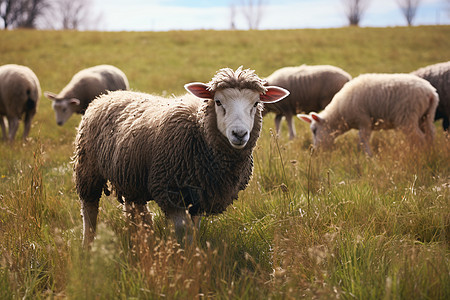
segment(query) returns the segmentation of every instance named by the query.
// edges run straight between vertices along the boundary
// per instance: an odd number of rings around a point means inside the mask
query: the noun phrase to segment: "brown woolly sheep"
[[[342,87],[347,82],[351,79],[351,75],[338,67],[327,65],[318,65],[314,66],[302,65],[295,67],[287,67],[279,69],[266,78],[267,84],[282,87],[290,91],[290,95],[280,102],[265,105],[263,115],[269,112],[273,112],[276,114],[275,121],[276,133],[280,134],[280,125],[282,117],[285,116],[288,125],[290,140],[296,136],[292,118],[299,113],[308,113],[314,111],[320,111],[326,107],[333,97]]]
[[[126,91],[111,92],[96,99],[91,103],[81,121],[75,143],[74,172],[77,191],[82,205],[84,245],[89,245],[94,238],[100,197],[108,180],[120,198],[124,197],[124,210],[132,216],[138,213],[148,221],[146,203],[153,199],[169,219],[173,220],[178,240],[182,237],[186,225],[192,224],[185,211],[194,217],[203,214],[217,214],[223,212],[246,186],[252,174],[253,164],[252,152],[260,133],[262,120],[261,111],[263,103],[275,102],[287,96],[290,92],[278,87],[264,86],[264,82],[251,70],[240,67],[235,71],[229,68],[221,69],[208,84],[192,83],[184,87],[191,93],[177,98],[167,98],[141,93]]]
[[[24,124],[23,139],[25,140],[29,133],[31,126],[32,119],[36,112],[39,99],[41,94],[41,90],[38,78],[30,68],[24,66],[12,64],[0,66],[0,124],[3,136],[3,140],[13,141],[19,126],[19,121],[24,114]],[[6,127],[4,121],[5,116],[8,121],[8,128],[9,132],[7,136]]]
[[[90,102],[100,95],[108,91],[125,90],[129,90],[129,84],[126,76],[121,70],[114,66],[108,65],[100,65],[84,69],[75,74],[71,80],[58,95],[50,92],[44,92],[44,96],[53,101],[52,106],[55,112],[56,120],[57,124],[61,126],[68,120],[73,113],[84,114]]]
[[[309,123],[313,134],[314,146],[329,147],[337,136],[351,129],[358,129],[361,144],[368,155],[373,155],[369,145],[369,141],[372,130],[387,129],[401,129],[405,134],[410,136],[421,145],[430,144],[434,137],[435,129],[433,123],[433,118],[439,99],[435,89],[429,82],[414,75],[406,74],[364,74],[348,82],[334,97],[328,106],[320,114],[313,113],[306,115],[298,114],[299,118]]]
[[[423,67],[411,73],[416,75],[430,82],[436,89],[439,96],[439,103],[437,109],[436,108],[435,120],[443,119],[442,125],[444,130],[449,131],[450,119],[450,61],[445,62]]]

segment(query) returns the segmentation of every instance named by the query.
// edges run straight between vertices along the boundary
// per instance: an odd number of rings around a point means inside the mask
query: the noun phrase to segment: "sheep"
[[[430,144],[434,137],[435,129],[433,123],[433,118],[439,99],[435,89],[429,82],[414,75],[408,74],[363,74],[347,83],[333,98],[329,105],[319,114],[313,112],[308,115],[300,114],[296,116],[309,123],[313,136],[314,147],[322,146],[326,148],[332,144],[335,137],[351,129],[359,129],[360,142],[367,154],[371,157],[372,153],[369,144],[369,140],[372,130],[387,129],[400,129],[422,145]]]
[[[90,102],[98,96],[108,91],[123,90],[129,90],[129,84],[126,76],[121,70],[114,66],[110,65],[99,65],[84,69],[75,74],[71,80],[62,90],[58,95],[50,92],[43,93],[48,99],[52,100],[52,107],[55,111],[56,121],[60,127],[70,118],[73,113],[84,114]]]
[[[449,122],[450,116],[450,61],[446,61],[448,62],[439,63],[418,69],[411,73],[429,81],[437,90],[439,97],[439,103],[437,109],[436,108],[435,120],[441,119],[442,117],[443,121],[442,126],[445,131],[449,131],[450,120]]]
[[[2,131],[4,141],[13,141],[19,126],[19,121],[24,114],[24,122],[23,140],[26,140],[30,130],[32,120],[37,110],[37,106],[41,95],[41,90],[39,80],[33,71],[29,68],[25,66],[12,64],[0,66],[0,124]],[[4,117],[8,119],[8,133],[7,135]]]
[[[295,129],[292,118],[297,114],[302,112],[307,113],[324,109],[326,105],[330,102],[335,93],[339,91],[345,83],[351,80],[351,75],[338,67],[327,65],[318,65],[314,66],[303,65],[295,67],[285,67],[277,70],[265,79],[268,84],[282,87],[290,91],[290,95],[282,101],[272,104],[268,104],[264,106],[263,116],[270,111],[276,113],[275,122],[276,131],[279,136],[280,130],[281,117],[285,116],[289,130],[289,136],[291,140],[296,136]]]
[[[82,207],[83,225],[83,243],[86,247],[94,240],[99,201],[102,191],[109,192],[106,187],[108,180],[120,199],[124,199],[124,211],[131,216],[148,216],[146,204],[149,200],[154,200],[169,219],[173,221],[177,238],[182,239],[184,229],[202,214],[217,214],[223,212],[238,196],[238,192],[246,188],[252,173],[253,165],[252,152],[260,133],[262,120],[262,103],[279,101],[290,93],[280,87],[264,86],[264,82],[252,70],[240,67],[235,71],[228,68],[220,69],[209,83],[192,83],[184,85],[189,94],[174,99],[130,91],[115,91],[99,97],[90,104],[80,123],[75,141],[74,172],[76,187]],[[188,219],[186,211],[193,217]]]

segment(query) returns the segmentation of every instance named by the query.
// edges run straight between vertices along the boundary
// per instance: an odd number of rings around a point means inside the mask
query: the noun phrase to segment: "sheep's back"
[[[302,65],[298,67],[288,67],[277,70],[266,79],[269,85],[273,85],[282,87],[290,91],[290,95],[281,101],[271,104],[265,104],[265,110],[281,114],[289,113],[294,114],[303,112],[308,113],[312,111],[321,111],[331,100],[334,95],[341,89],[343,85],[351,79],[350,75],[341,69],[336,67],[327,65],[311,66]]]
[[[121,90],[129,90],[129,84],[126,75],[119,69],[113,66],[107,65],[102,65],[93,72],[98,73],[101,77],[105,86],[105,89],[110,91]]]
[[[107,91],[124,90],[128,90],[129,86],[128,81],[124,73],[119,69],[113,66],[107,65],[101,65],[89,68],[80,71],[74,75],[70,81],[59,94],[57,98],[66,99],[75,98],[80,100],[80,113],[84,112],[92,100]]]
[[[25,66],[9,64],[11,65],[4,65],[0,67],[0,114],[4,115],[20,117],[25,111],[27,107],[26,103],[29,99],[34,102],[33,109],[35,109],[40,97],[41,91],[39,81],[37,77],[32,70]]]
[[[167,123],[170,127],[170,120],[181,121],[177,118],[178,110],[190,109],[195,110],[195,104],[186,109],[178,102],[187,100],[168,99],[156,96],[140,93],[125,91],[115,91],[101,96],[93,101],[86,111],[80,124],[76,142],[77,148],[75,156],[75,162],[80,153],[88,153],[93,156],[88,159],[95,162],[96,166],[92,167],[106,180],[110,180],[116,190],[132,201],[144,198],[148,200],[153,198],[147,186],[150,173],[155,164],[153,159],[157,153],[162,151],[167,157],[170,147],[167,147],[168,138],[163,136],[163,132],[168,130]],[[192,103],[202,103],[198,99]]]
[[[430,82],[436,89],[439,95],[439,99],[438,110],[446,113],[446,115],[450,115],[450,61],[423,67],[411,73],[416,75]]]
[[[434,88],[426,81],[415,76],[407,74],[364,74],[347,83],[335,96],[331,102],[323,112],[322,116],[327,117],[331,116],[343,118],[351,128],[357,128],[361,124],[369,122],[376,122],[382,120],[383,122],[378,122],[381,128],[391,128],[407,124],[413,120],[415,121],[425,113],[430,106],[430,99],[434,94]]]

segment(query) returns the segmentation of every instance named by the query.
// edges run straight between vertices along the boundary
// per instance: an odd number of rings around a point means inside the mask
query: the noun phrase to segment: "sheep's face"
[[[314,148],[318,148],[327,149],[333,145],[334,141],[334,130],[331,129],[327,120],[321,117],[316,113],[312,112],[310,115],[300,114],[297,115],[298,118],[310,124],[310,128],[313,136],[313,142]]]
[[[334,140],[334,136],[328,125],[326,121],[322,121],[320,122],[316,121],[312,121],[310,127],[311,131],[313,135],[313,144],[315,148],[328,149],[333,146]]]
[[[73,113],[77,111],[78,106],[80,105],[80,101],[79,100],[74,98],[68,99],[60,99],[56,97],[58,96],[54,94],[49,92],[44,92],[45,96],[49,99],[52,100],[52,107],[55,112],[56,121],[58,125],[62,126],[70,117]]]
[[[239,149],[244,148],[247,144],[254,126],[255,115],[260,113],[260,102],[267,103],[273,103],[281,100],[289,95],[289,91],[279,87],[273,86],[266,86],[264,94],[252,89],[226,88],[212,91],[209,86],[203,83],[195,82],[184,85],[185,89],[195,96],[204,99],[212,99],[215,103],[215,110],[217,122],[217,126],[219,130],[229,141],[232,147]]]
[[[53,108],[55,112],[56,120],[57,124],[61,126],[62,125],[66,122],[75,111],[75,106],[79,105],[79,100],[75,99],[63,99],[65,100],[54,101],[52,105],[52,109]]]
[[[248,89],[242,89],[242,90],[231,88],[218,91],[214,94],[215,108],[217,119],[217,126],[219,130],[229,141],[232,147],[239,149],[244,148],[248,141],[254,124],[255,115],[258,111],[258,106],[260,102],[260,94],[256,91]]]

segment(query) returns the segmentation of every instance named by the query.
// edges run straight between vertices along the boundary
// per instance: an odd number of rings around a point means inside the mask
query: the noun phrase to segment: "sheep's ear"
[[[44,91],[44,96],[53,101],[56,100],[57,95],[51,92],[46,91],[45,93]]]
[[[283,88],[274,86],[268,86],[265,94],[261,94],[260,97],[260,101],[264,103],[273,103],[281,100],[289,95],[290,93],[289,91]]]
[[[311,113],[310,114],[311,118],[317,122],[319,123],[323,121],[323,117],[322,119],[317,113],[313,112]]]
[[[198,82],[193,82],[195,83],[189,83],[184,85],[185,89],[192,94],[197,97],[204,99],[213,99],[214,97],[214,93],[208,90],[208,86],[206,84]]]
[[[297,117],[301,120],[308,123],[312,123],[312,120],[310,116],[305,114],[297,114]]]
[[[78,106],[80,105],[80,100],[75,98],[71,98],[70,100],[69,98],[69,104],[75,105]]]

